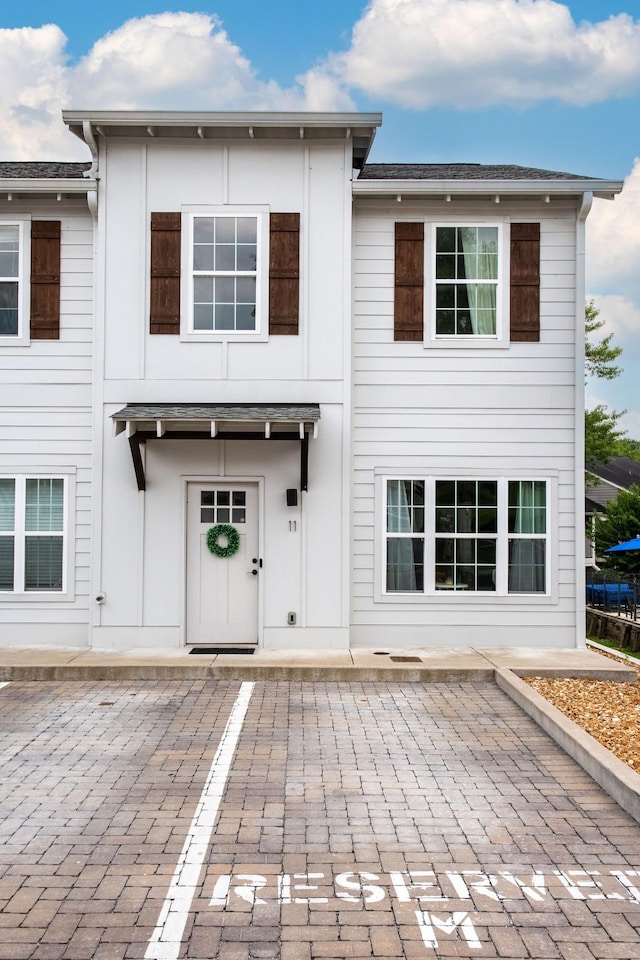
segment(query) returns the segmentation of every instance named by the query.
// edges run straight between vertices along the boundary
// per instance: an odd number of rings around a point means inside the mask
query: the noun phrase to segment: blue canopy
[[[626,542],[620,543],[605,550],[605,553],[615,552],[636,551],[640,551],[640,535]]]

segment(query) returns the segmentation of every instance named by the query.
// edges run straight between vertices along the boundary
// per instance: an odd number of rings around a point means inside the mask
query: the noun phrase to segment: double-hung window
[[[0,337],[19,337],[21,333],[21,324],[22,242],[22,227],[19,223],[0,222]]]
[[[499,281],[499,231],[497,225],[484,225],[466,226],[452,224],[435,226],[435,268],[434,272],[435,292],[435,336],[455,336],[459,337],[486,336],[494,337],[497,333]]]
[[[544,480],[497,478],[407,478],[387,478],[384,485],[385,517],[383,594],[438,594],[448,592],[463,594],[548,594],[548,483]]]
[[[15,477],[0,477],[0,592],[21,593],[46,592],[65,592],[65,479],[20,476]]]
[[[224,214],[208,216],[194,215],[192,219],[191,255],[192,259],[192,330],[194,334],[221,333],[254,333],[259,331],[260,253],[260,217]]]

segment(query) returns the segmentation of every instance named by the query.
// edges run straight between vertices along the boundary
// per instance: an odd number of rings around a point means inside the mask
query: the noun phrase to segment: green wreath
[[[208,530],[206,540],[207,546],[211,553],[220,558],[227,558],[232,556],[238,551],[240,544],[240,535],[235,527],[229,524],[222,523],[214,526]],[[225,538],[227,544],[224,546],[219,543],[220,538]]]

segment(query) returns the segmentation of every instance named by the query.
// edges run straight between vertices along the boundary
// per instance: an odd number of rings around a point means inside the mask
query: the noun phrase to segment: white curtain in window
[[[481,231],[475,228],[461,228],[460,232],[465,262],[465,274],[467,278],[467,291],[471,316],[472,333],[480,335],[492,335],[496,333],[496,283],[475,283],[471,280],[497,280],[496,267],[496,245],[494,240],[484,236]]]
[[[387,590],[407,592],[415,591],[417,587],[414,563],[413,538],[399,538],[390,536],[387,541]],[[406,493],[405,481],[398,480],[387,482],[387,533],[410,533],[412,529],[411,512]]]
[[[531,593],[544,592],[546,588],[545,553],[546,547],[544,539],[529,539],[520,537],[509,540],[509,592]],[[546,532],[546,488],[544,482],[528,481],[518,481],[516,505],[510,495],[510,515],[509,532],[513,534],[540,534]],[[513,480],[510,484],[510,494],[517,486]]]

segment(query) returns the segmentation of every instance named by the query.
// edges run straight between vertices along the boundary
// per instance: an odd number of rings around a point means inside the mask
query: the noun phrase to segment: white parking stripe
[[[7,686],[12,681],[6,681],[4,682],[0,682],[0,688]]]
[[[201,870],[209,846],[219,807],[254,686],[254,682],[243,682],[231,712],[214,758],[179,859],[174,875],[145,955],[145,960],[177,960],[189,912],[198,886]]]

